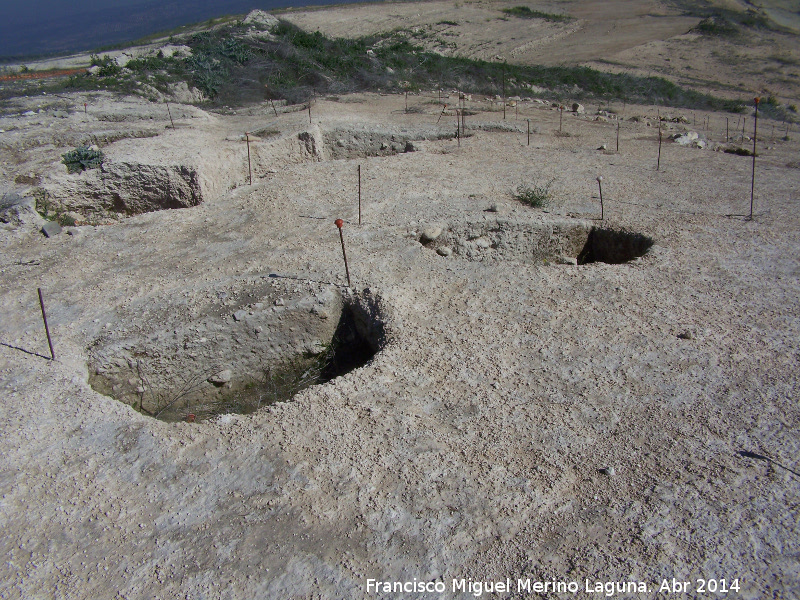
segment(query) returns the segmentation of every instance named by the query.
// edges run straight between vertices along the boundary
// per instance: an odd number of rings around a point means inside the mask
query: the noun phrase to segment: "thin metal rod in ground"
[[[43,320],[45,328],[48,343],[51,355],[51,360],[55,360],[55,356],[52,343],[47,319],[45,309],[42,292],[41,288],[37,288]]]
[[[462,108],[461,115],[461,124],[462,136],[465,135],[465,114],[466,110]]]
[[[407,115],[408,111],[408,91],[406,91],[405,94],[405,112]]]
[[[246,132],[247,153],[248,159],[249,184],[252,185],[252,176],[251,161],[250,146],[249,133]]]
[[[754,124],[753,147],[752,177],[751,178],[751,196],[749,220],[752,220],[753,216],[754,200],[754,178],[755,174],[756,152],[757,128],[758,106],[761,98],[757,97],[754,99],[755,107],[755,119]]]
[[[438,119],[437,120],[437,125],[440,121],[440,120],[444,113],[447,107],[447,104],[445,103]]]
[[[166,107],[167,107],[170,120],[172,129],[175,129],[174,123],[172,118],[170,108],[167,100],[165,100]]]
[[[502,77],[502,91],[503,113],[503,119],[506,120],[506,70],[504,62]]]
[[[559,132],[561,132],[562,131],[563,115],[564,106],[562,105],[559,106],[560,117],[559,128]]]
[[[658,149],[657,170],[658,172],[660,169],[660,159],[661,155],[662,137],[662,133],[660,121],[659,120],[658,141],[659,142]]]
[[[361,203],[362,196],[361,173],[361,165],[358,165],[358,203],[359,225],[363,224],[362,223],[362,218]]]
[[[343,227],[343,219],[336,219],[335,224],[339,230],[342,249],[344,261],[346,272],[348,287],[352,287],[350,279],[349,270],[346,254],[345,245],[343,239],[342,227]]]
[[[527,144],[529,147],[530,143],[530,119],[527,119]]]
[[[265,88],[269,97],[269,99],[275,115],[277,118],[278,114],[274,104],[271,94],[269,90],[269,86],[265,84]]]
[[[619,141],[620,127],[620,123],[618,122],[616,134],[616,151],[619,152]]]
[[[599,191],[601,208],[601,219],[599,220],[604,220],[604,207],[602,191],[602,183],[603,177],[599,175],[596,179],[598,183],[599,187]]]
[[[312,123],[311,108],[311,100],[309,99],[308,107],[309,123],[310,124]]]
[[[743,117],[742,122],[742,137],[744,138],[745,131],[746,117]]]
[[[726,143],[730,142],[729,141],[729,119],[730,118],[726,117]]]
[[[84,103],[85,115],[86,116],[88,116],[87,103]]]

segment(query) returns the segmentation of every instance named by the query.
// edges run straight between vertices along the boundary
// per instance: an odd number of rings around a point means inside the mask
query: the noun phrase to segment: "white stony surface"
[[[403,98],[367,95],[347,103],[317,102],[310,131],[306,113],[252,111],[223,117],[180,106],[181,127],[171,131],[163,108],[145,103],[105,104],[102,113],[126,116],[112,125],[123,132],[152,126],[159,136],[123,139],[103,147],[114,164],[134,155],[145,165],[195,165],[205,192],[203,204],[189,209],[153,212],[47,239],[25,227],[0,229],[0,478],[2,482],[0,596],[12,598],[366,598],[366,580],[432,580],[522,578],[648,582],[653,598],[662,578],[739,578],[742,598],[792,598],[800,585],[797,548],[800,297],[798,191],[797,140],[759,150],[754,221],[736,216],[748,212],[751,162],[747,158],[666,143],[656,172],[657,131],[643,122],[622,121],[620,153],[598,153],[597,145],[613,142],[617,127],[564,114],[565,137],[555,136],[559,112],[524,101],[520,111],[538,127],[528,148],[523,131],[477,131],[467,140],[423,140],[419,151],[372,158],[325,160],[320,133],[349,125],[416,129],[434,122],[439,112],[403,114]],[[366,367],[249,416],[228,415],[212,422],[167,424],[144,416],[88,386],[88,365],[93,343],[135,335],[156,343],[175,329],[190,331],[201,314],[218,309],[228,315],[257,303],[275,309],[342,288],[345,282],[335,218],[342,218],[353,287],[376,298],[387,327],[386,346]],[[624,265],[547,263],[476,246],[475,254],[442,256],[417,241],[427,223],[447,223],[443,236],[491,231],[500,218],[537,232],[565,221],[591,227],[599,212],[595,178],[602,173],[607,222],[652,236],[656,244],[645,257]],[[4,190],[18,173],[37,172],[53,193],[67,188],[57,153],[74,142],[53,144],[55,119],[29,101],[0,125],[14,134],[1,151]],[[509,193],[533,172],[554,182],[555,201],[548,214],[516,204]],[[269,126],[281,133],[254,144],[254,186],[247,186],[246,147],[227,138]],[[36,288],[43,290],[58,360],[48,362]],[[70,118],[82,132],[110,130],[96,115],[85,126],[76,108]],[[357,226],[356,165],[362,164],[363,226]],[[497,111],[472,117],[476,123],[503,119]],[[628,106],[626,115],[654,115],[652,109]],[[740,455],[743,450],[769,456],[773,463]],[[82,97],[65,98],[82,109]]]

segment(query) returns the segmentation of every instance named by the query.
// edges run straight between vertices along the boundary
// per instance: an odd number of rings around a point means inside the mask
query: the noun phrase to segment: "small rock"
[[[585,107],[582,105],[578,103],[573,103],[572,107],[572,111],[579,114],[585,113]]]
[[[232,372],[230,369],[226,369],[214,375],[209,378],[208,381],[213,384],[218,385],[223,385],[230,382],[232,378]]]
[[[51,221],[44,224],[41,230],[44,235],[49,238],[59,234],[62,232],[61,226],[56,222]]]
[[[577,258],[565,256],[561,256],[559,261],[561,264],[570,265],[577,265]]]
[[[599,148],[598,146],[598,150],[607,150],[607,146],[606,144],[602,144]]]
[[[483,249],[487,249],[491,247],[491,241],[484,237],[479,237],[481,238],[476,239],[474,243],[479,248]]]
[[[692,340],[694,336],[692,331],[691,330],[687,330],[683,332],[679,334],[678,333],[678,338],[688,340]]]
[[[437,226],[431,226],[423,228],[421,235],[421,239],[422,243],[429,243],[434,241],[440,236],[442,232],[442,228]]]
[[[283,298],[278,298],[274,301],[274,305],[277,306],[285,306],[285,302]]]
[[[239,321],[243,320],[247,315],[247,311],[243,310],[239,309],[241,310],[236,311],[233,315],[234,320],[238,322]]]
[[[405,153],[414,152],[418,151],[418,147],[411,141],[407,141],[405,147],[404,151]]]
[[[487,210],[487,212],[491,212],[495,213],[499,212],[499,205],[496,203],[495,203],[491,205],[490,206]]]
[[[311,313],[315,315],[324,320],[329,318],[329,313],[322,307],[316,305],[311,309]]]
[[[452,249],[447,246],[443,246],[438,248],[436,250],[438,254],[444,257],[449,257],[452,253]]]
[[[616,471],[615,467],[612,466],[604,468],[599,470],[604,474],[610,476],[614,476],[616,475]]]

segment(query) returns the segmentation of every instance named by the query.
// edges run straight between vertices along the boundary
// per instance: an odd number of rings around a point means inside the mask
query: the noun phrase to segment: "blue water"
[[[129,42],[151,34],[229,14],[242,14],[256,8],[267,10],[278,8],[304,6],[310,4],[327,4],[352,2],[357,0],[200,0],[193,2],[179,2],[167,0],[80,0],[73,2],[62,0],[30,0],[24,3],[13,0],[0,0],[0,60],[25,57],[93,50],[105,46]]]

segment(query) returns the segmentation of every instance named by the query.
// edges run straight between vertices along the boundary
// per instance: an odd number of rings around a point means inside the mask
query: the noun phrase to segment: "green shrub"
[[[96,55],[91,55],[90,61],[92,66],[99,66],[98,76],[104,77],[117,76],[121,71],[121,69],[114,59],[111,58],[107,55],[103,56],[102,58]]]
[[[512,196],[519,201],[535,208],[542,208],[548,206],[552,198],[551,188],[555,180],[552,179],[543,183],[535,181],[530,185],[524,182],[519,184]]]
[[[90,169],[99,168],[103,162],[104,158],[102,151],[86,146],[81,146],[62,155],[62,161],[66,166],[69,174],[83,171]]]

